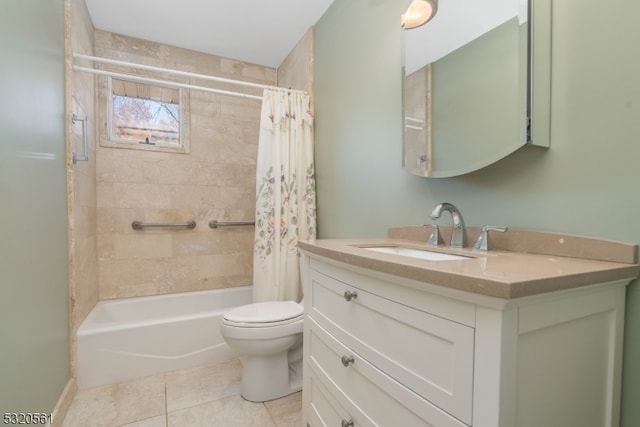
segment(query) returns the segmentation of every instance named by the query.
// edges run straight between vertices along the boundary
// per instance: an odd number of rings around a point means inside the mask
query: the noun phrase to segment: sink
[[[397,246],[377,246],[373,247],[361,247],[364,249],[383,253],[399,255],[414,258],[422,259],[432,261],[441,261],[458,260],[469,259],[470,257],[431,251]]]

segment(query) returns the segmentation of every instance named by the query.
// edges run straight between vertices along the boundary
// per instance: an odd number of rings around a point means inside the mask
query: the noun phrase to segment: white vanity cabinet
[[[513,299],[495,298],[386,274],[305,252],[301,261],[305,296],[303,426],[371,426],[578,427],[618,426],[618,413],[624,300],[626,280]]]

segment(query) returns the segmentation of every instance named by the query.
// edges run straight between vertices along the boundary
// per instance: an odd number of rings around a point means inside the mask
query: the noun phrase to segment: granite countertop
[[[618,280],[631,280],[639,276],[638,246],[626,243],[578,236],[522,230],[510,230],[506,233],[491,233],[490,251],[475,251],[468,247],[457,249],[442,245],[435,247],[425,245],[427,231],[422,227],[400,227],[389,229],[389,238],[365,239],[335,239],[300,241],[299,248],[308,253],[381,273],[474,293],[506,299],[510,299]],[[431,261],[367,250],[362,247],[384,245],[405,247],[459,255],[469,257],[461,260]],[[479,233],[479,227],[467,227],[470,247]],[[442,233],[446,243],[451,230],[444,229]]]

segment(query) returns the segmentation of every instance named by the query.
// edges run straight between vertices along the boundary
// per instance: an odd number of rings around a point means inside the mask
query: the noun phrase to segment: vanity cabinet
[[[395,276],[305,252],[301,261],[305,301],[304,351],[303,426],[444,426],[507,427],[540,426],[585,427],[618,426],[618,416],[623,316],[626,280],[622,280],[512,299],[502,299]]]

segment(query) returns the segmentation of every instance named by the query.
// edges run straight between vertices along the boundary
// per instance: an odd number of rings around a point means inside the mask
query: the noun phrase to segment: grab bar
[[[75,123],[79,121],[82,122],[83,146],[84,155],[80,156],[73,152],[72,156],[73,164],[77,164],[77,161],[88,161],[88,147],[87,124],[87,116],[80,117],[80,115],[73,113],[72,119],[72,123]]]
[[[248,222],[247,221],[241,222],[220,222],[216,220],[213,220],[209,222],[209,227],[213,229],[216,229],[222,227],[229,227],[250,226],[254,226],[255,222],[254,221]]]
[[[181,228],[194,229],[196,226],[196,222],[193,220],[188,221],[185,223],[145,223],[137,220],[132,222],[132,228],[139,231],[148,228]]]

